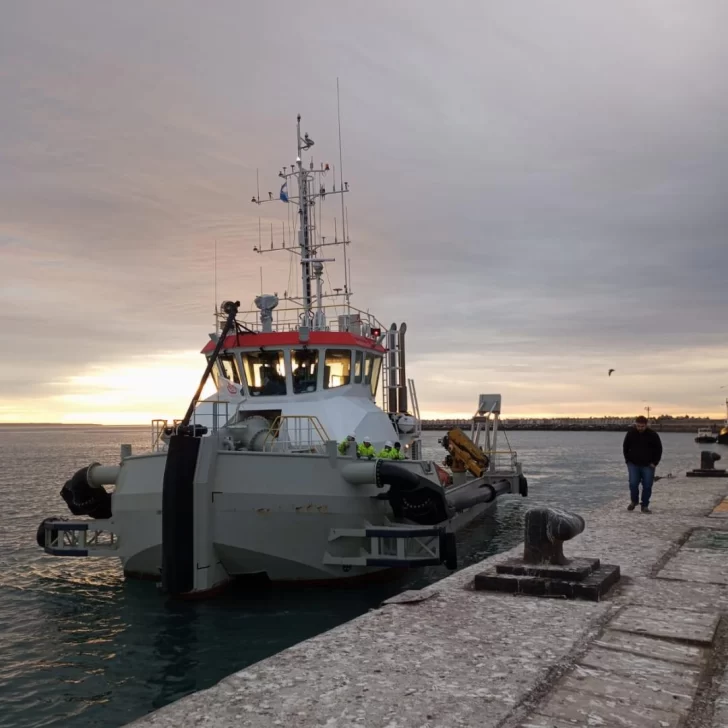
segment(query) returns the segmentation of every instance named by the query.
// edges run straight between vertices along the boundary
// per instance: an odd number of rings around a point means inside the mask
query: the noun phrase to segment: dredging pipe
[[[93,463],[88,468],[86,478],[89,485],[95,487],[101,487],[105,485],[115,485],[120,471],[120,466],[103,466],[98,463]]]
[[[380,488],[386,485],[396,485],[405,490],[413,490],[421,487],[420,478],[416,473],[391,461],[382,459],[362,460],[350,463],[344,466],[342,470],[342,477],[348,482],[354,485],[374,484]]]
[[[504,479],[491,484],[474,481],[465,485],[452,493],[448,493],[446,497],[449,506],[453,508],[457,511],[461,511],[479,504],[492,502],[500,495],[511,493],[511,485],[509,481]]]

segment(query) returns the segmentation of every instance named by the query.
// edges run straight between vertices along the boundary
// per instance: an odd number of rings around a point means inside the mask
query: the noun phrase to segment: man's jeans
[[[642,499],[641,504],[643,508],[647,507],[650,501],[654,477],[655,469],[649,466],[638,466],[627,462],[629,475],[629,485],[632,503],[639,503],[639,484],[642,483]]]

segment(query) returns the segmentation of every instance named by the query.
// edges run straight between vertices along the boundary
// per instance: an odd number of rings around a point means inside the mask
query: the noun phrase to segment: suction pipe
[[[89,485],[95,487],[102,487],[105,485],[115,485],[120,471],[120,466],[103,466],[98,463],[93,463],[88,468],[86,479]]]

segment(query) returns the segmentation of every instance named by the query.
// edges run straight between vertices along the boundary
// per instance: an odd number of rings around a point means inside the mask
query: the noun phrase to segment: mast
[[[303,151],[309,148],[310,144],[301,137],[301,116],[300,113],[297,117],[297,147],[298,153],[296,162],[298,167],[299,211],[301,221],[299,233],[299,242],[301,258],[302,276],[302,292],[305,324],[310,326],[311,318],[311,246],[309,221],[310,213],[310,204],[308,186],[308,175],[304,169],[301,155]]]
[[[345,207],[342,202],[342,237],[340,241],[336,232],[336,218],[334,218],[335,233],[333,242],[319,236],[318,229],[323,231],[322,220],[323,201],[334,195],[342,196],[350,190],[340,174],[338,189],[335,166],[333,172],[326,161],[315,166],[312,158],[307,165],[301,155],[315,145],[307,132],[302,132],[300,113],[297,117],[297,155],[295,163],[282,168],[278,175],[282,182],[279,195],[274,197],[273,191],[268,191],[267,199],[261,199],[259,185],[252,202],[258,205],[281,201],[294,204],[298,207],[298,240],[286,244],[285,233],[280,247],[275,247],[272,236],[270,248],[264,250],[260,240],[253,250],[258,253],[285,251],[300,256],[302,295],[293,297],[286,294],[284,298],[299,307],[298,325],[309,327],[313,330],[325,330],[327,325],[324,299],[339,299],[335,306],[343,304],[345,310],[350,311],[351,280],[351,261],[346,254],[346,247],[350,242],[346,233]],[[324,293],[324,262],[335,262],[335,258],[322,256],[320,250],[330,246],[344,246],[344,289],[335,288],[329,293]],[[289,181],[292,185],[295,178],[298,192],[291,194],[288,187]],[[329,174],[333,177],[331,188],[327,188],[326,182]],[[320,203],[318,225],[315,210],[316,203]],[[341,160],[341,146],[338,153]]]
[[[342,192],[341,197],[341,207],[342,235],[345,242],[343,249],[344,257],[344,268],[345,284],[344,288],[347,313],[351,313],[350,296],[350,286],[346,242],[347,238],[344,199]],[[342,140],[341,133],[341,121],[340,104],[339,81],[337,76],[337,110],[338,132],[339,156],[340,189],[344,191],[343,170]]]

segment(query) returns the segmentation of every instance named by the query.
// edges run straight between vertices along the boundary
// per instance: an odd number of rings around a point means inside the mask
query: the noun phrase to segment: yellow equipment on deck
[[[478,478],[484,476],[489,464],[489,457],[459,428],[454,428],[448,432],[442,443],[449,452],[451,462],[448,462],[453,472],[463,472],[467,470],[474,476]]]

